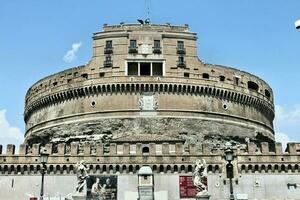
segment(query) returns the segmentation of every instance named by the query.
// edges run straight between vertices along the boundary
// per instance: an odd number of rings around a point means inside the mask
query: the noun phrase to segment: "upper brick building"
[[[109,25],[105,24],[102,31],[93,34],[93,55],[88,64],[63,71],[44,78],[33,85],[27,92],[24,117],[26,124],[26,131],[25,140],[30,144],[37,143],[83,141],[121,142],[130,140],[134,142],[151,138],[161,141],[211,142],[215,144],[221,144],[223,140],[229,140],[244,144],[246,137],[255,142],[267,141],[274,142],[273,124],[274,114],[273,93],[269,85],[257,76],[232,68],[217,65],[205,64],[197,57],[197,34],[189,31],[188,25],[180,26],[175,26],[168,24],[131,24]]]

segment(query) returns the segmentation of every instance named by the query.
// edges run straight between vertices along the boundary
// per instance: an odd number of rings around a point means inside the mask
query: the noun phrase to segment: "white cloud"
[[[291,140],[287,134],[279,132],[278,131],[275,135],[275,139],[277,143],[278,142],[282,143],[283,150],[285,150],[285,149],[287,145],[287,143],[292,142],[294,141],[292,140]]]
[[[276,120],[285,121],[285,122],[294,123],[299,123],[300,121],[300,105],[295,105],[290,109],[287,108],[287,106],[283,106],[277,105],[275,107],[276,116]]]
[[[20,129],[16,127],[12,127],[9,123],[6,118],[6,110],[0,110],[0,140],[1,146],[2,144],[5,150],[6,145],[9,144],[14,144],[17,146],[23,142],[23,135]]]
[[[81,47],[82,43],[80,42],[76,43],[73,43],[72,45],[72,49],[68,51],[67,52],[64,56],[63,59],[65,62],[69,63],[73,61],[76,57],[76,54],[80,47]]]
[[[300,105],[298,104],[290,107],[285,105],[286,106],[276,105],[275,108],[275,116],[274,125],[276,132],[275,137],[276,141],[281,142],[285,147],[286,143],[296,141],[300,141],[299,132],[300,134]]]

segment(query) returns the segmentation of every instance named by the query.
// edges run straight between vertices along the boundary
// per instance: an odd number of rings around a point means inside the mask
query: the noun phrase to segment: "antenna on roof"
[[[145,0],[146,12],[146,17],[147,17],[145,21],[146,24],[149,24],[150,22],[150,6],[151,0]]]

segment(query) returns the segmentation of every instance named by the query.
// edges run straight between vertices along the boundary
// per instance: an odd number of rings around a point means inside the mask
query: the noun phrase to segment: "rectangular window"
[[[141,61],[143,62],[128,62],[127,65],[127,75],[130,76],[163,76],[163,62],[145,62]]]
[[[99,75],[100,77],[104,77],[105,75],[105,73],[104,72],[100,72]]]
[[[129,62],[128,65],[128,76],[137,76],[138,74],[138,63],[136,62]]]
[[[111,61],[111,56],[106,56],[106,61]]]
[[[106,48],[112,48],[112,40],[108,40],[107,42],[106,40]]]
[[[140,63],[140,75],[143,76],[150,76],[151,74],[151,63]]]
[[[160,40],[154,40],[154,48],[160,48]]]
[[[136,40],[130,40],[130,48],[136,48],[137,47]]]
[[[184,42],[182,41],[177,41],[177,48],[183,50],[184,48]]]
[[[179,56],[178,58],[178,62],[183,63],[184,61],[184,57],[183,56]]]
[[[234,77],[234,83],[235,85],[239,85],[239,77]]]
[[[163,74],[163,64],[161,63],[152,63],[152,72],[153,76],[162,76]]]

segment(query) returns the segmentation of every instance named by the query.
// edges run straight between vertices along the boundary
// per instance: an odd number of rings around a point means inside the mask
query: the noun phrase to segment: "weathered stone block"
[[[162,146],[162,154],[165,155],[169,155],[169,143],[163,143]]]
[[[71,156],[77,156],[78,154],[78,143],[74,142],[72,142],[71,145]]]
[[[15,145],[11,144],[8,144],[7,147],[6,151],[6,155],[14,155],[15,153]]]
[[[58,143],[58,155],[60,156],[64,156],[65,154],[65,144],[64,143],[60,143],[59,145]]]
[[[116,155],[117,153],[117,148],[116,150],[117,146],[115,143],[110,143],[110,155]]]

